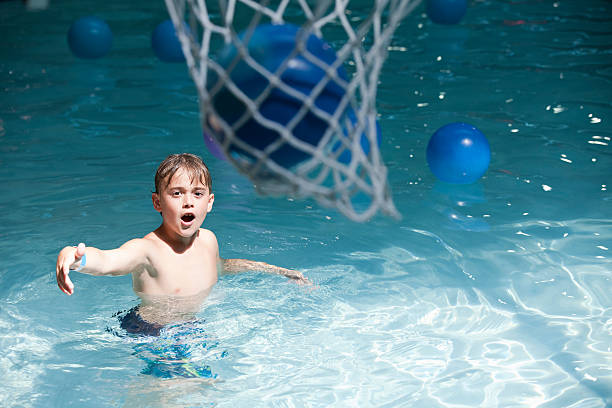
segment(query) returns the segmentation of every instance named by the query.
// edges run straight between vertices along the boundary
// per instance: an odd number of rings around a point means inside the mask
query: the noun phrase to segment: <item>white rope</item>
[[[350,0],[221,0],[217,2],[202,0],[164,0],[180,41],[190,73],[198,91],[202,125],[207,134],[215,136],[230,162],[253,182],[259,192],[266,194],[281,194],[315,198],[323,205],[335,207],[353,221],[366,221],[379,211],[398,218],[387,181],[387,170],[380,154],[376,121],[376,101],[378,78],[387,53],[387,47],[395,30],[403,17],[414,9],[422,0],[376,0],[372,3],[363,2],[352,9]],[[295,47],[287,59],[271,72],[249,53],[248,43],[260,24],[279,24],[288,23],[300,26]],[[284,82],[281,77],[296,56],[325,73],[308,95]],[[301,103],[294,116],[284,125],[264,116],[259,109],[268,97],[279,92]],[[327,32],[339,33],[341,29],[347,39],[336,51],[336,60],[329,64],[307,48],[307,40],[312,33],[320,38]],[[236,135],[242,126],[253,122],[278,134],[278,138],[261,151]],[[245,66],[267,80],[262,92],[253,99],[232,80],[233,71]],[[225,112],[218,112],[213,102],[219,93],[230,94],[245,112],[231,124],[223,119]],[[304,119],[322,121],[327,127],[315,145],[297,137],[294,132]],[[273,157],[278,150],[288,146],[307,155],[307,159],[291,167],[277,163]],[[342,88],[344,94],[332,114],[317,105],[317,99],[331,88]],[[228,64],[222,65],[218,59],[219,51],[229,43],[234,47],[236,54]],[[370,151],[364,152],[361,141],[365,133]],[[347,67],[355,72],[347,79],[340,75]],[[350,152],[350,162],[338,160],[346,152]],[[363,4],[372,4],[371,9],[364,13]]]

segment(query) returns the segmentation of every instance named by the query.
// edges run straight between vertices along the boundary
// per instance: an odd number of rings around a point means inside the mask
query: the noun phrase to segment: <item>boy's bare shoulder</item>
[[[199,238],[204,241],[208,243],[212,243],[216,244],[217,243],[217,239],[215,234],[210,230],[202,228],[200,228],[199,231]]]
[[[205,248],[210,251],[217,254],[218,257],[219,248],[217,239],[215,235],[212,231],[202,228],[199,229],[198,239]]]
[[[154,233],[150,233],[145,236],[141,238],[135,238],[128,241],[124,243],[121,247],[123,249],[132,251],[136,251],[140,253],[148,254],[160,245],[160,240]]]

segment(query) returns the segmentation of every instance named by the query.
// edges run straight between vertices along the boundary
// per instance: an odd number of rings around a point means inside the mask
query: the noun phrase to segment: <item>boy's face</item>
[[[169,181],[164,180],[161,191],[154,193],[152,197],[154,208],[162,214],[164,224],[173,232],[183,237],[189,237],[197,233],[205,218],[207,213],[211,211],[214,200],[214,194],[210,194],[207,187],[198,179],[191,180],[191,175],[182,170],[178,170]]]

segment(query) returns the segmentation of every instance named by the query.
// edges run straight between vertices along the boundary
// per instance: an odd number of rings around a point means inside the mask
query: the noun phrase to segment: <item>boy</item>
[[[152,195],[153,206],[162,216],[162,224],[155,230],[144,237],[130,240],[117,249],[101,250],[81,243],[76,247],[65,247],[59,252],[56,268],[56,277],[59,288],[69,296],[74,292],[74,286],[69,277],[70,270],[97,276],[110,275],[116,276],[131,273],[134,291],[143,301],[125,317],[131,319],[133,323],[121,323],[129,331],[139,331],[145,327],[145,331],[157,333],[162,326],[169,323],[193,318],[221,274],[253,270],[268,272],[283,275],[300,283],[310,283],[300,272],[263,263],[242,259],[220,259],[217,239],[214,233],[200,227],[213,206],[212,181],[207,167],[199,157],[191,154],[171,154],[158,167],[155,177],[155,191]]]

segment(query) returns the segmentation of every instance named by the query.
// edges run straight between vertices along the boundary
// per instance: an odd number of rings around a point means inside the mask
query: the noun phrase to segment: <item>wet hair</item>
[[[197,179],[208,188],[209,193],[212,193],[212,179],[208,168],[199,156],[188,153],[182,153],[180,154],[170,154],[159,166],[155,175],[155,192],[159,193],[161,189],[169,184],[172,178],[178,170],[183,170],[190,175],[192,181]],[[165,184],[163,184],[165,179]]]

